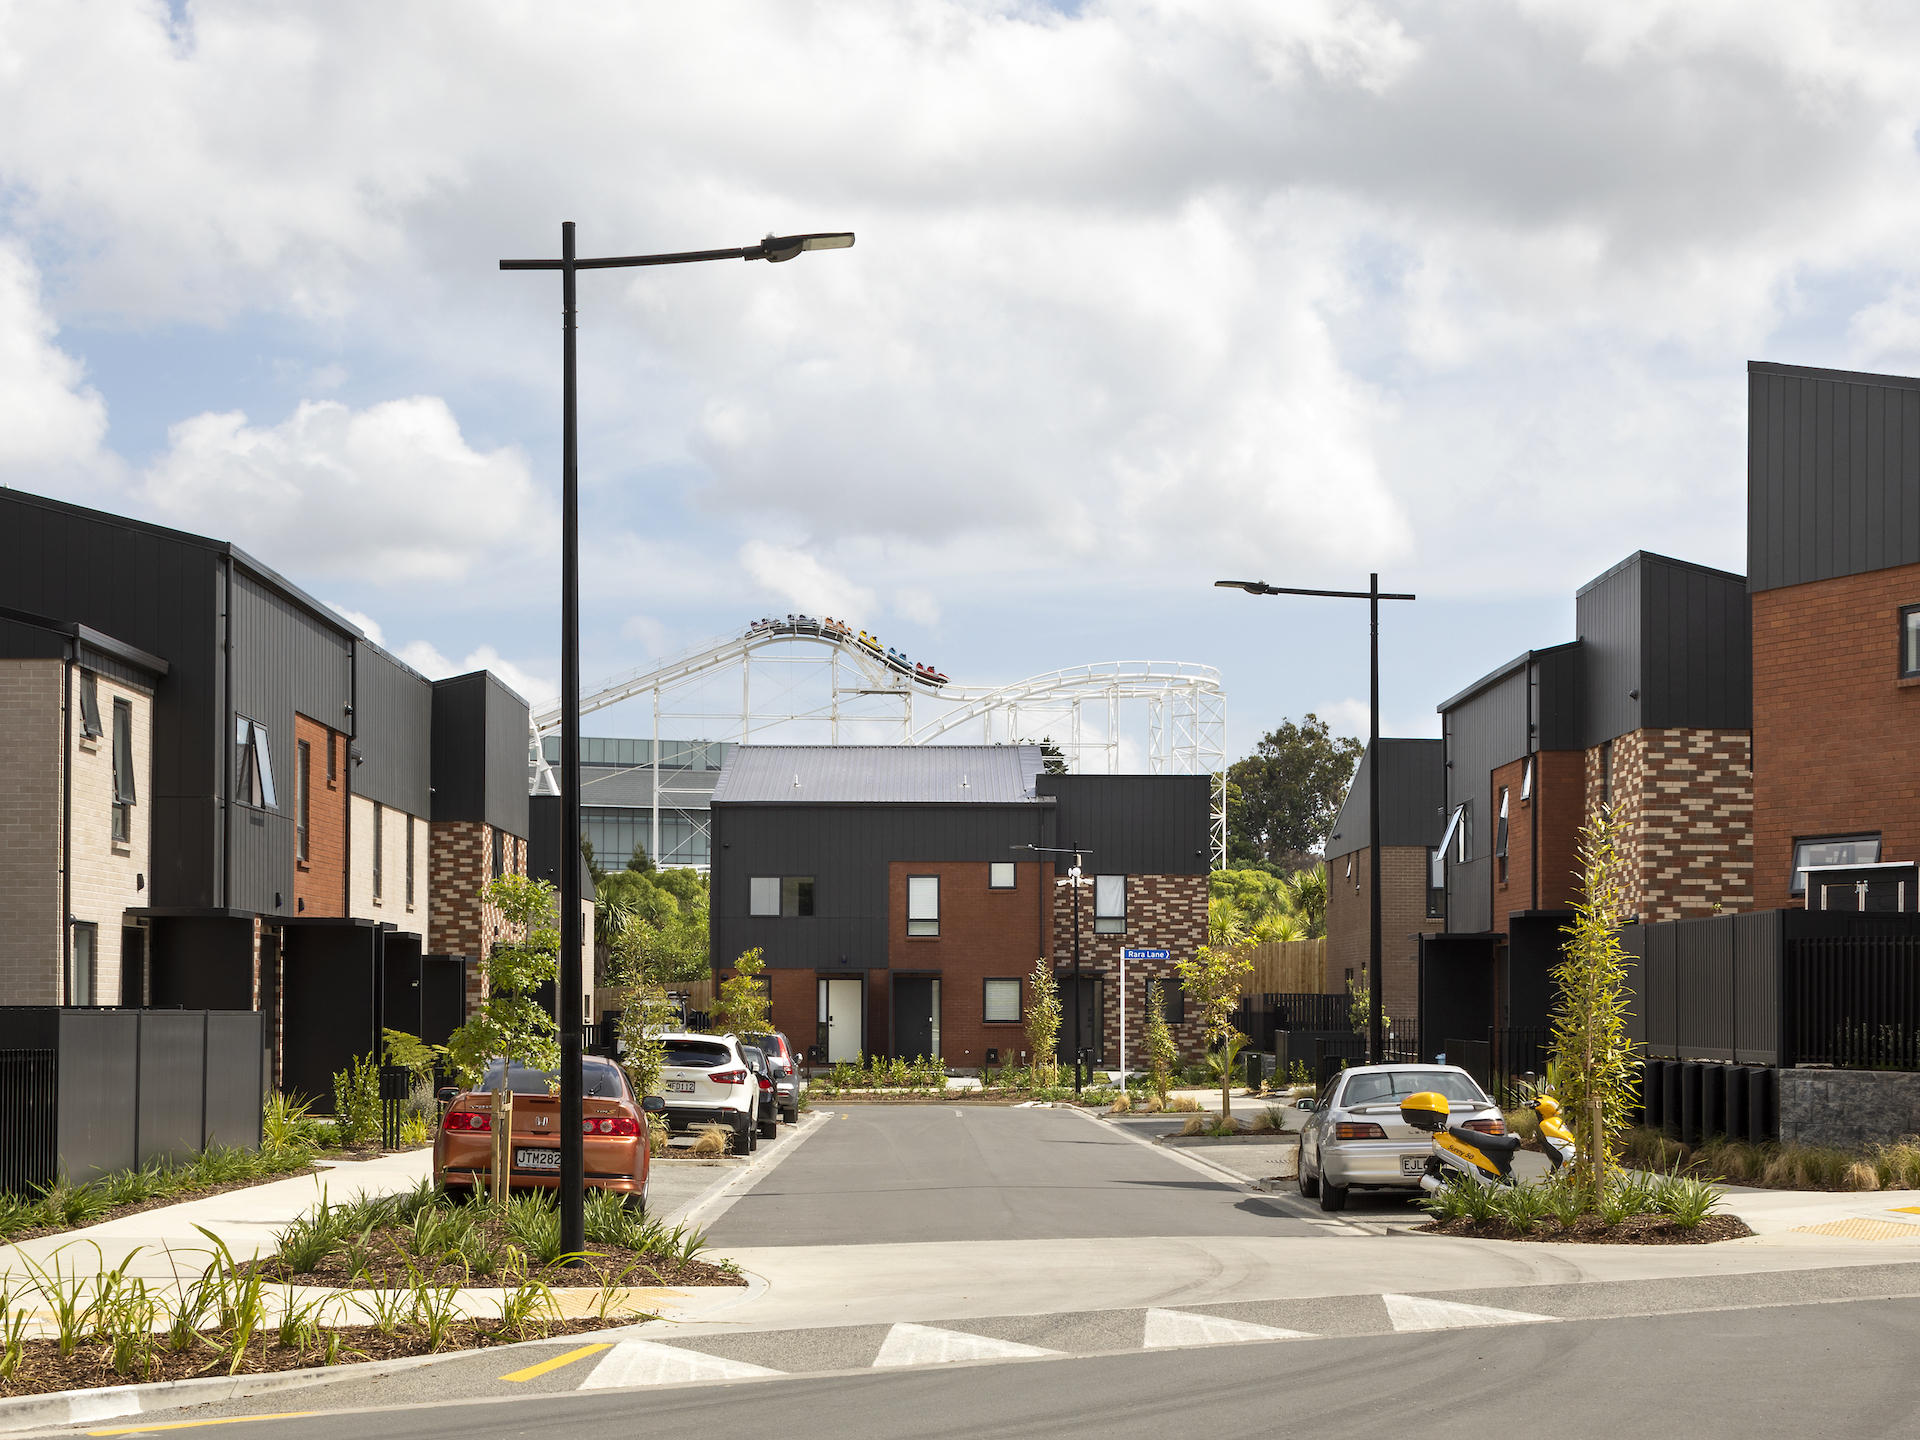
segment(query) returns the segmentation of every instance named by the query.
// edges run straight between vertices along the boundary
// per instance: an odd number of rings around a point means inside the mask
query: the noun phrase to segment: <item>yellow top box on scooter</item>
[[[1451,1104],[1445,1095],[1434,1091],[1424,1091],[1409,1095],[1401,1102],[1400,1111],[1403,1122],[1417,1129],[1431,1133],[1445,1130],[1450,1122]]]

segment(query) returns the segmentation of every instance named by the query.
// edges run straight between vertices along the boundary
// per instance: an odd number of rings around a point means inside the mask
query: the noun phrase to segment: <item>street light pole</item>
[[[732,259],[784,262],[807,250],[849,248],[855,241],[851,232],[766,237],[760,244],[720,250],[581,259],[576,256],[574,221],[561,225],[561,256],[557,259],[500,260],[500,270],[559,270],[563,281],[563,334],[561,751],[562,852],[559,865],[560,950],[557,990],[560,1061],[560,1173],[561,1249],[571,1267],[585,1249],[582,1039],[584,925],[580,907],[581,853],[578,484],[576,321],[576,275],[582,269],[626,268]]]
[[[1092,852],[1076,847],[1047,847],[1028,844],[1011,846],[1012,849],[1073,856],[1068,876],[1072,907],[1073,981],[1073,1025],[1074,1089],[1077,1096],[1082,1091],[1081,1058],[1083,1047],[1082,1022],[1080,916],[1078,898],[1082,874],[1082,856]],[[1122,991],[1120,1004],[1124,1015],[1125,995]]]
[[[1379,743],[1379,602],[1383,600],[1415,600],[1415,595],[1380,593],[1377,573],[1370,575],[1370,591],[1359,592],[1273,587],[1259,581],[1215,581],[1216,588],[1237,588],[1254,595],[1296,595],[1369,600],[1370,611],[1370,712],[1369,753],[1372,757],[1368,796],[1370,895],[1368,1055],[1370,1063],[1381,1063],[1385,1055],[1382,1015],[1382,911],[1380,799],[1384,762]]]

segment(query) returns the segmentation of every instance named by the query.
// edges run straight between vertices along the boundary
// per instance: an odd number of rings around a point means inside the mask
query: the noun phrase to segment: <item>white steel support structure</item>
[[[1205,774],[1213,777],[1212,842],[1216,867],[1225,866],[1225,694],[1216,668],[1183,662],[1114,661],[1053,671],[1004,687],[931,686],[908,675],[857,641],[795,616],[794,623],[769,625],[698,647],[612,681],[580,701],[583,715],[640,699],[651,705],[650,854],[660,856],[660,812],[706,792],[680,781],[677,767],[662,764],[661,746],[688,740],[809,744],[1031,743],[1046,739],[1057,748],[1071,773],[1121,773],[1124,766],[1156,774]],[[551,706],[532,715],[530,766],[533,793],[556,793],[540,740],[558,727],[558,708]]]

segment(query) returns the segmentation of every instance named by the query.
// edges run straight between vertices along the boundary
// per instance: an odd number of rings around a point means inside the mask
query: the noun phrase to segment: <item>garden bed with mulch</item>
[[[164,1337],[156,1336],[149,1366],[134,1362],[123,1373],[113,1368],[111,1346],[95,1342],[83,1343],[62,1360],[56,1339],[24,1340],[18,1365],[10,1377],[0,1380],[0,1398],[18,1398],[78,1389],[226,1376],[230,1373],[256,1375],[414,1357],[434,1353],[491,1348],[527,1340],[570,1337],[652,1317],[630,1315],[611,1321],[596,1318],[539,1320],[515,1327],[488,1321],[460,1322],[442,1334],[437,1347],[423,1331],[397,1328],[387,1333],[372,1325],[329,1329],[326,1334],[338,1338],[334,1359],[328,1361],[325,1342],[297,1347],[280,1345],[271,1327],[244,1350],[236,1371],[227,1342],[210,1331],[183,1353],[166,1348]]]
[[[476,1274],[471,1261],[445,1256],[422,1256],[407,1247],[414,1232],[404,1228],[376,1231],[320,1260],[310,1271],[298,1272],[277,1256],[235,1267],[241,1275],[256,1272],[270,1282],[342,1289],[404,1289],[420,1284],[492,1289],[519,1283],[518,1266],[524,1264],[498,1222],[483,1222],[476,1227],[498,1246],[498,1267]],[[744,1286],[747,1282],[739,1270],[690,1258],[648,1253],[589,1239],[583,1264],[573,1268],[531,1266],[533,1274],[555,1286]]]
[[[1684,1228],[1667,1215],[1641,1214],[1609,1226],[1600,1215],[1584,1214],[1570,1228],[1553,1219],[1544,1219],[1525,1231],[1502,1217],[1476,1221],[1468,1218],[1429,1222],[1412,1228],[1411,1233],[1520,1242],[1553,1243],[1656,1245],[1706,1244],[1751,1237],[1754,1233],[1738,1216],[1708,1215],[1692,1228]]]
[[[107,1208],[75,1225],[59,1224],[30,1227],[7,1236],[2,1243],[13,1244],[98,1225],[129,1216],[286,1180],[323,1173],[323,1167],[311,1166],[275,1174],[217,1184]]]

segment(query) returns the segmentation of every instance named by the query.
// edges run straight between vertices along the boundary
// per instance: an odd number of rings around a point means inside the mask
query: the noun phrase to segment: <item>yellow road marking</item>
[[[90,1436],[115,1436],[216,1425],[294,1418],[309,1417],[320,1412],[285,1412],[276,1414],[222,1418],[185,1422],[166,1422],[119,1428],[90,1430],[86,1433]]]
[[[532,1366],[498,1377],[503,1382],[524,1382],[545,1374],[586,1357],[611,1348],[609,1344],[602,1343],[584,1346]]]
[[[1906,1207],[1893,1207],[1892,1213],[1899,1213],[1920,1214],[1920,1206],[1910,1206]]]

